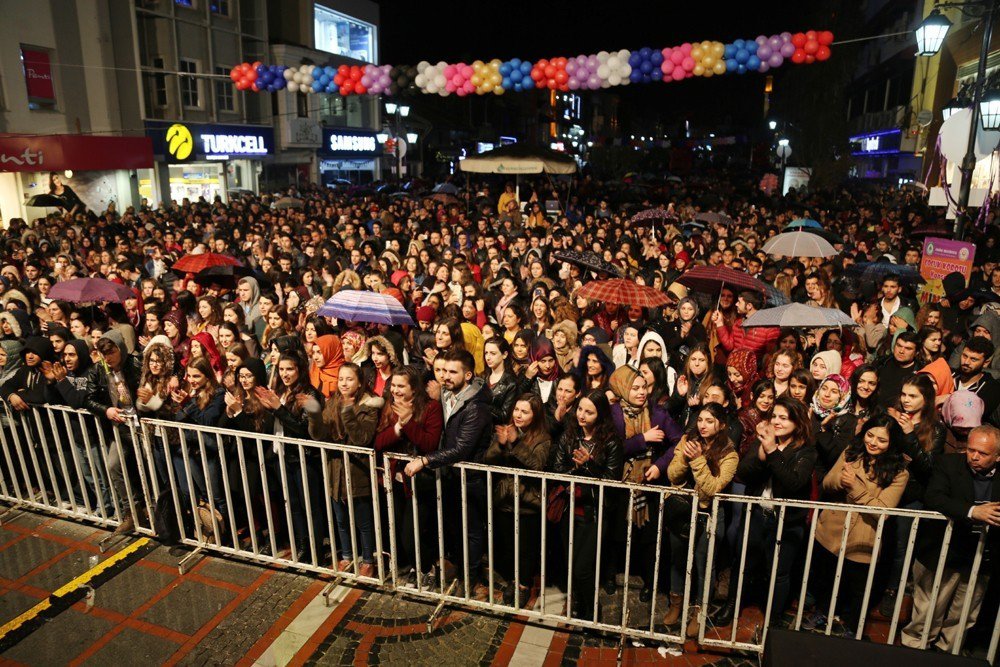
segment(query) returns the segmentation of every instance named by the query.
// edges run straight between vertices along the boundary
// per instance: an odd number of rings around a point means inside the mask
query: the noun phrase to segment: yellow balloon
[[[478,73],[471,75],[470,80],[473,85],[478,87],[483,84],[483,79]]]
[[[693,67],[693,74],[696,76],[703,76],[706,71],[705,67],[702,64],[698,63]]]
[[[724,60],[717,60],[712,68],[714,73],[718,75],[722,75],[726,73],[727,69]]]
[[[498,85],[493,89],[493,93],[497,95],[503,95],[505,91],[503,87]]]
[[[712,41],[710,40],[704,40],[701,44],[703,50],[710,50],[712,47]]]
[[[497,69],[501,66],[502,62],[500,59],[496,59],[491,60],[489,64],[492,68]]]
[[[691,50],[691,54],[690,54],[693,59],[697,61],[702,59],[704,55],[701,45],[696,44],[693,45]]]
[[[483,61],[479,60],[477,60],[472,63],[473,68],[477,71],[481,69],[484,65]]]
[[[706,78],[711,78],[713,75],[713,70],[711,69],[705,69],[703,75]]]
[[[482,83],[481,89],[484,93],[488,93],[493,91],[495,87],[494,83],[488,79]]]
[[[713,54],[717,57],[715,58],[720,58],[724,55],[725,51],[725,45],[720,42],[713,42]]]
[[[718,61],[714,54],[710,53],[702,57],[701,64],[707,69],[713,68]]]
[[[497,72],[493,72],[489,77],[489,79],[493,84],[495,86],[499,86],[502,82],[503,77]]]

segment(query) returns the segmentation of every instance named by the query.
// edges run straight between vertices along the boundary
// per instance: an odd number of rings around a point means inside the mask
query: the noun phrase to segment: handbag
[[[551,489],[548,494],[546,508],[546,516],[549,522],[557,523],[561,521],[568,506],[569,498],[568,489],[566,485],[559,485]]]
[[[691,503],[695,501],[695,497],[682,494],[669,494],[664,503],[664,522],[670,533],[683,540],[690,539],[691,523]]]

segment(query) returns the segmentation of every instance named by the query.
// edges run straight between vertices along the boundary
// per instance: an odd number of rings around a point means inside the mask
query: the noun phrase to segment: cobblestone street
[[[0,641],[0,665],[143,665],[166,664],[191,665],[499,665],[616,664],[616,638],[446,607],[429,633],[426,625],[434,605],[367,588],[336,587],[327,606],[321,594],[325,582],[319,578],[212,557],[204,558],[182,576],[177,570],[178,557],[153,541],[129,559],[111,564],[128,542],[101,554],[97,543],[107,535],[105,531],[36,514],[22,513],[0,525],[0,623],[5,623]],[[690,644],[681,656],[665,655],[663,647],[628,644],[621,664],[733,665],[754,663],[746,658],[699,652]],[[103,565],[112,565],[106,574],[92,581],[92,594],[60,607],[55,591]],[[35,613],[45,600],[56,600],[50,609]],[[604,614],[619,613],[609,598]]]

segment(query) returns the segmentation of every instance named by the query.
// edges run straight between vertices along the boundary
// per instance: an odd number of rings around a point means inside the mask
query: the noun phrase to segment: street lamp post
[[[385,111],[393,118],[393,135],[396,140],[395,159],[397,180],[402,182],[402,158],[399,143],[402,139],[404,135],[402,123],[402,119],[408,117],[410,110],[409,106],[392,102],[385,102]]]
[[[960,166],[961,178],[953,235],[955,240],[962,240],[969,221],[968,206],[971,190],[972,178],[976,163],[975,147],[976,137],[980,123],[980,105],[986,85],[986,68],[994,20],[996,16],[1000,0],[971,0],[967,2],[939,3],[931,13],[916,30],[916,35],[918,55],[927,56],[935,55],[941,48],[952,23],[938,11],[938,7],[950,8],[984,7],[986,10],[983,25],[983,35],[976,79],[972,92],[972,116],[969,131],[967,150]]]

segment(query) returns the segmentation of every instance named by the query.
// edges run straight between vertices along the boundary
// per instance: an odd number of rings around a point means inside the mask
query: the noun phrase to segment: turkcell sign
[[[269,152],[263,135],[208,134],[202,133],[200,136],[206,156],[225,154],[246,155],[265,155]]]

